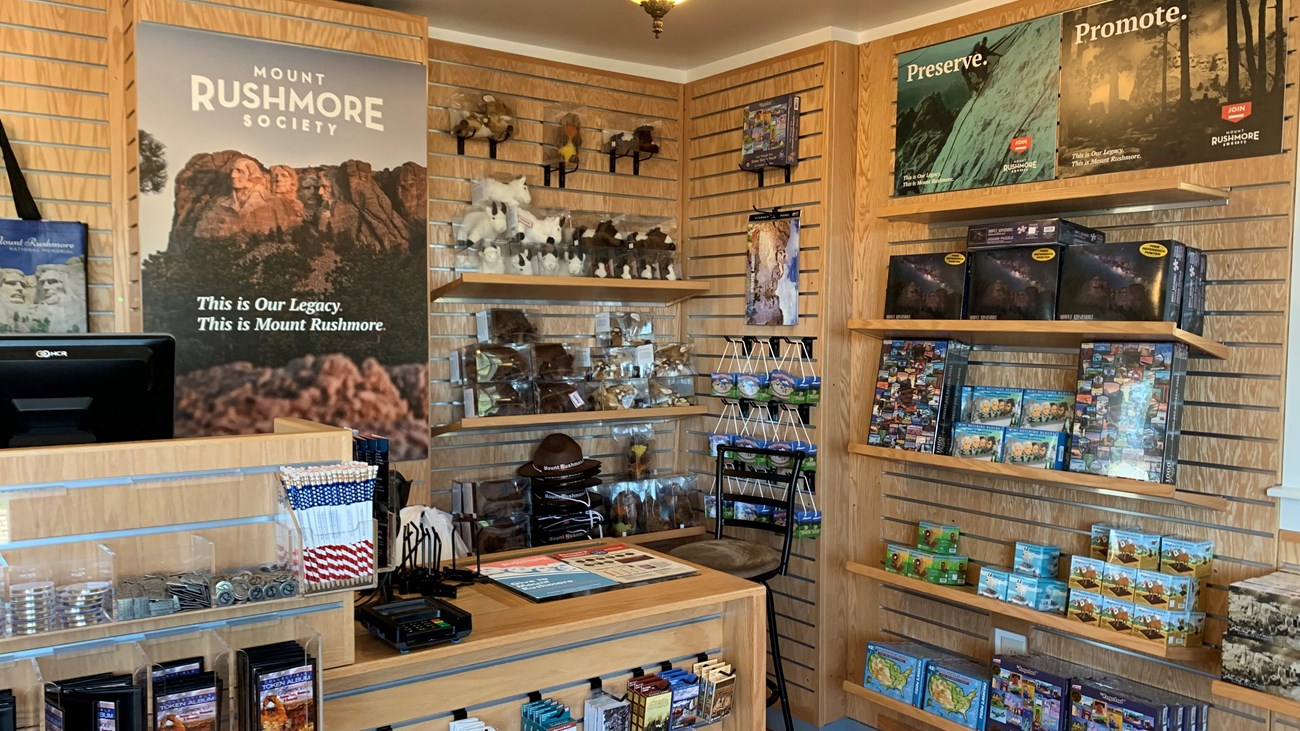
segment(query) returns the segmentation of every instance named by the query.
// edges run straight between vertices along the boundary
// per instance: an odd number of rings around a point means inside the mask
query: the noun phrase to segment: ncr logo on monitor
[[[69,358],[67,350],[47,350],[43,349],[35,352],[36,357],[41,359],[58,358]]]

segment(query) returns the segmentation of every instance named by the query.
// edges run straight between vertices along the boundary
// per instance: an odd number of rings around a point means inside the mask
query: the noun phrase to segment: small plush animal
[[[653,269],[648,262],[643,265],[640,275],[641,279],[654,279],[654,274]]]
[[[565,254],[567,270],[570,276],[581,276],[585,270],[586,260],[586,256],[581,251],[571,250]]]
[[[598,259],[595,265],[594,271],[593,273],[595,277],[602,278],[608,278],[611,274],[608,260],[602,259]]]
[[[631,269],[631,265],[625,263],[622,267],[621,279],[629,280],[633,278]]]
[[[507,140],[513,132],[513,112],[509,105],[490,94],[483,94],[471,109],[465,111],[465,117],[461,119],[451,131],[453,135],[462,138],[486,138],[501,142]]]
[[[540,258],[540,266],[541,274],[547,276],[560,276],[560,257],[552,250],[542,254]]]
[[[566,219],[560,215],[544,218],[536,219],[533,226],[524,232],[523,241],[527,244],[545,244],[554,245],[560,243],[563,238],[563,229]]]
[[[638,152],[649,155],[659,154],[660,146],[654,142],[654,128],[650,125],[641,125],[633,133],[636,140],[636,148]]]
[[[460,240],[472,244],[496,239],[505,232],[507,224],[504,206],[494,202],[488,206],[473,209],[462,218]]]
[[[511,274],[532,275],[535,273],[533,265],[533,259],[532,252],[525,249],[514,256],[511,260]]]
[[[626,132],[615,132],[610,137],[607,144],[607,149],[619,157],[632,155],[637,146],[637,142],[635,137],[632,133]]]
[[[483,247],[480,256],[480,272],[485,273],[504,273],[504,261],[500,247],[494,244],[490,244]]]
[[[510,205],[518,207],[530,205],[532,198],[525,177],[521,175],[507,182],[501,181],[489,176],[482,179],[483,200],[499,203],[503,206]]]
[[[558,152],[560,162],[565,165],[579,164],[579,152],[582,146],[581,125],[581,118],[576,113],[567,113],[561,119],[555,135],[556,142],[555,146]]]
[[[666,268],[666,272],[665,279],[669,281],[676,281],[678,277],[675,271],[675,266],[673,263],[669,263]]]

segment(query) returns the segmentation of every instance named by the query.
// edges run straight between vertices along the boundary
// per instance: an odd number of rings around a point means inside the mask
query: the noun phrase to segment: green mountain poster
[[[968,189],[1053,179],[1055,172],[1059,80],[1057,57],[1060,46],[1060,16],[1050,16],[898,54],[898,83],[895,160],[895,195],[904,195]]]

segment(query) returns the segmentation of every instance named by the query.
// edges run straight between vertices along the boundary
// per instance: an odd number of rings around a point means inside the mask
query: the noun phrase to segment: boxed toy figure
[[[938,524],[927,521],[919,521],[916,546],[940,554],[957,554],[960,531],[959,526]]]
[[[1109,563],[1125,565],[1136,569],[1155,570],[1160,569],[1161,542],[1162,536],[1157,533],[1131,529],[1113,529],[1110,536],[1107,560]]]
[[[1137,571],[1134,599],[1136,604],[1174,611],[1190,611],[1195,605],[1198,592],[1198,582],[1194,577],[1173,575],[1147,570]]]
[[[1068,586],[1066,582],[1054,579],[1040,579],[1038,596],[1033,608],[1039,611],[1061,615],[1065,615],[1068,605]]]
[[[1108,560],[1110,535],[1111,531],[1117,529],[1128,529],[1129,527],[1115,524],[1102,522],[1091,525],[1090,557],[1104,561]]]
[[[1191,576],[1202,579],[1209,578],[1213,573],[1214,542],[1209,540],[1195,540],[1172,536],[1163,536],[1161,541],[1159,570],[1164,573],[1183,576]]]
[[[943,554],[933,554],[923,578],[930,583],[953,586],[961,586],[966,584],[966,576],[969,559],[964,556],[958,556]]]
[[[998,462],[1001,456],[1002,444],[1005,431],[1005,427],[968,423],[959,423],[953,426],[952,435],[952,456],[981,461]]]
[[[1078,555],[1071,556],[1068,583],[1069,587],[1073,589],[1081,589],[1088,592],[1099,592],[1103,585],[1103,578],[1105,562],[1089,557]]]
[[[1026,389],[1023,394],[1019,424],[1021,428],[1048,431],[1058,431],[1069,432],[1074,409],[1075,397],[1074,392],[1036,389]]]
[[[971,252],[967,320],[1055,320],[1062,246],[1042,246],[1035,248],[997,248]]]
[[[1068,590],[1066,582],[1050,578],[1040,578],[1012,573],[1008,578],[1007,601],[1012,604],[1027,607],[1038,611],[1062,614],[1066,611]]]
[[[1008,572],[1002,569],[985,566],[980,568],[977,589],[979,595],[988,598],[1004,601],[1008,601],[1009,580],[1010,576]]]
[[[1199,335],[1203,334],[1206,303],[1207,256],[1199,249],[1190,246],[1186,248],[1186,258],[1185,281],[1182,305],[1179,321],[1179,327],[1184,330]]]
[[[1015,545],[1015,557],[1014,568],[1017,573],[1028,576],[1056,579],[1059,575],[1059,565],[1060,551],[1059,547],[1031,543],[1022,541],[1018,541]]]
[[[969,346],[956,341],[884,340],[867,443],[876,446],[938,454],[949,454],[951,433],[966,375]]]
[[[1175,240],[1139,243],[1116,243],[1067,247],[1062,256],[1061,283],[1057,311],[1059,320],[1179,321],[1184,283],[1185,247]]]
[[[1101,605],[1100,624],[1102,628],[1125,634],[1131,633],[1132,614],[1134,605],[1129,601],[1103,596]]]
[[[1071,677],[1059,674],[1058,665],[1070,666],[1060,663],[1055,663],[1045,658],[1018,656],[996,656],[993,661],[988,723],[987,728],[996,731],[1027,731],[1034,729],[1041,731],[1066,731],[1068,722],[1068,699]]]
[[[863,685],[870,690],[915,706],[920,700],[926,665],[934,653],[922,645],[902,642],[868,642]]]
[[[907,575],[911,556],[911,548],[892,544],[887,545],[887,554],[885,563],[885,567],[888,572]]]
[[[1168,629],[1166,623],[1166,610],[1138,604],[1132,608],[1132,622],[1131,633],[1138,637],[1162,644],[1166,644],[1168,639]]]
[[[941,660],[929,664],[926,668],[926,679],[922,709],[960,725],[973,729],[984,729],[987,716],[987,707],[990,684],[989,670],[983,665],[968,661]]]
[[[1064,466],[1065,454],[1068,435],[1064,432],[1039,431],[1031,429],[1013,428],[1006,431],[1003,446],[1002,462],[1020,467],[1055,470],[1061,470]]]
[[[1118,599],[1129,602],[1133,602],[1137,578],[1137,568],[1108,562],[1103,567],[1101,594],[1105,597]]]
[[[1067,609],[1067,617],[1079,622],[1095,626],[1099,626],[1103,600],[1100,594],[1075,589],[1071,589],[1069,593],[1069,601]]]
[[[1168,633],[1168,642],[1169,646],[1192,647],[1197,647],[1203,644],[1206,613],[1197,611],[1187,612],[1178,612],[1166,611],[1166,626]]]
[[[1020,405],[1024,394],[1023,389],[974,386],[971,392],[971,422],[975,423],[1007,427],[1019,426]]]
[[[886,319],[930,319],[951,320],[964,318],[968,276],[967,254],[961,253],[934,253],[890,257],[884,314]]]
[[[910,550],[910,556],[903,574],[911,578],[925,580],[930,570],[930,565],[936,555],[925,549],[914,548]]]
[[[1047,244],[1075,245],[1100,244],[1105,242],[1105,233],[1062,218],[1053,218],[973,225],[968,228],[967,247],[974,248],[1005,246],[1033,246]]]
[[[1173,484],[1176,480],[1178,443],[1187,360],[1187,346],[1167,343],[1084,343],[1082,347],[1071,441],[1069,470],[1077,472]]]

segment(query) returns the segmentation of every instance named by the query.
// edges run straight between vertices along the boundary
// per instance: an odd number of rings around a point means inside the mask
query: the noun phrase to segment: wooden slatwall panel
[[[1213,539],[1216,543],[1216,571],[1210,582],[1208,644],[1216,644],[1225,628],[1226,584],[1272,570],[1277,549],[1278,508],[1264,493],[1279,478],[1294,187],[1296,120],[1291,115],[1285,125],[1286,154],[1251,160],[1174,168],[1186,181],[1232,190],[1228,206],[1073,218],[1106,231],[1109,241],[1176,239],[1205,249],[1209,253],[1206,336],[1234,346],[1227,361],[1194,358],[1189,365],[1179,477],[1180,488],[1229,498],[1229,509],[1219,512],[1169,503],[1093,495],[1068,489],[965,476],[941,470],[903,467],[861,457],[854,462],[854,477],[859,486],[859,560],[878,563],[883,557],[883,541],[912,542],[919,519],[950,521],[962,527],[963,550],[980,563],[1009,566],[1016,539],[1058,545],[1067,553],[1087,552],[1089,524],[1101,521],[1138,523],[1152,530]],[[1085,3],[1028,2],[863,46],[860,60],[868,92],[863,98],[858,142],[860,215],[855,310],[870,318],[882,312],[887,256],[964,248],[964,229],[884,222],[869,215],[890,196],[894,110],[895,87],[895,53]],[[862,610],[850,651],[860,671],[862,642],[873,637],[920,640],[985,662],[991,657],[990,633],[1002,620],[969,608],[923,598],[902,589],[859,582],[852,591]],[[1190,668],[1097,646],[1061,634],[1034,631],[1030,648],[1203,699],[1218,667]],[[968,384],[1074,389],[1076,353],[1038,353],[979,347],[973,354]],[[856,442],[864,441],[880,345],[862,336],[854,345],[854,401],[860,405],[850,428]],[[1264,730],[1268,714],[1245,706],[1219,706],[1210,728]],[[1152,175],[1137,172],[1026,186],[1092,187]],[[854,702],[855,716],[871,723],[873,710]],[[1287,90],[1287,108],[1294,115],[1297,95],[1293,86]],[[1299,70],[1292,52],[1287,74]],[[979,198],[980,190],[958,195]]]
[[[428,49],[430,68],[429,109],[430,281],[434,288],[455,278],[452,221],[471,201],[471,181],[492,172],[527,176],[532,194],[531,208],[670,218],[677,218],[680,188],[682,86],[431,40]],[[606,473],[619,469],[619,449],[608,425],[578,428],[451,434],[433,439],[428,502],[444,508],[450,503],[450,482],[507,476],[530,457],[538,441],[551,431],[564,431],[578,440],[587,456],[603,460]],[[461,396],[449,379],[449,354],[475,342],[474,312],[493,307],[491,303],[434,304],[431,313],[431,422],[442,425],[456,420]],[[517,99],[514,138],[498,147],[498,160],[489,159],[487,143],[481,140],[466,141],[466,156],[457,155],[456,139],[449,133],[453,95],[461,88]],[[608,174],[608,157],[599,153],[602,142],[599,119],[608,113],[629,114],[663,121],[656,135],[662,152],[642,165],[639,178],[630,174],[630,161],[620,161],[618,174]],[[567,176],[565,189],[543,186],[542,143],[556,129],[546,110],[557,103],[590,107],[583,134],[582,170]],[[544,340],[591,346],[595,312],[630,309],[616,306],[526,305],[503,303],[499,307],[524,309],[534,316]],[[674,421],[655,422],[657,466],[672,468],[679,427]],[[656,335],[673,339],[681,337],[680,306],[636,310],[652,314]]]
[[[719,367],[728,346],[723,337],[752,335],[818,338],[808,367],[828,379],[827,336],[843,327],[840,309],[826,293],[842,298],[850,262],[839,258],[840,272],[832,270],[833,246],[846,253],[848,226],[836,227],[836,216],[848,221],[848,201],[834,203],[832,179],[851,195],[851,122],[829,109],[831,99],[856,93],[854,50],[831,42],[687,85],[686,199],[688,274],[712,281],[712,293],[687,303],[686,329],[700,356],[701,373],[697,390],[711,407],[711,414],[693,421],[686,444],[693,470],[704,476],[706,487],[712,483],[713,459],[709,456],[707,433],[741,433],[740,419],[718,420],[723,412],[721,401],[711,396],[707,373]],[[796,540],[790,574],[773,580],[786,676],[795,715],[814,723],[828,723],[840,716],[825,717],[819,706],[820,671],[826,666],[819,613],[821,540]],[[746,226],[753,209],[779,206],[801,209],[799,325],[792,327],[757,327],[745,325]],[[750,103],[793,92],[801,95],[800,161],[787,185],[780,170],[768,170],[764,188],[758,188],[756,174],[739,170],[742,109]],[[810,439],[820,445],[821,456],[842,448],[843,436],[828,430],[828,415],[836,409],[832,402],[811,408]],[[737,536],[779,544],[777,535],[753,531],[736,531]],[[819,491],[826,489],[829,462],[820,460]],[[832,139],[846,151],[836,157]],[[785,366],[798,374],[798,365]]]
[[[0,4],[0,113],[44,219],[84,221],[89,225],[88,270],[90,329],[104,332],[119,324],[116,299],[121,293],[114,280],[115,259],[112,206],[110,73],[109,0],[81,0],[75,3],[52,3],[33,0],[6,0]],[[0,218],[16,217],[7,177],[0,173]]]

